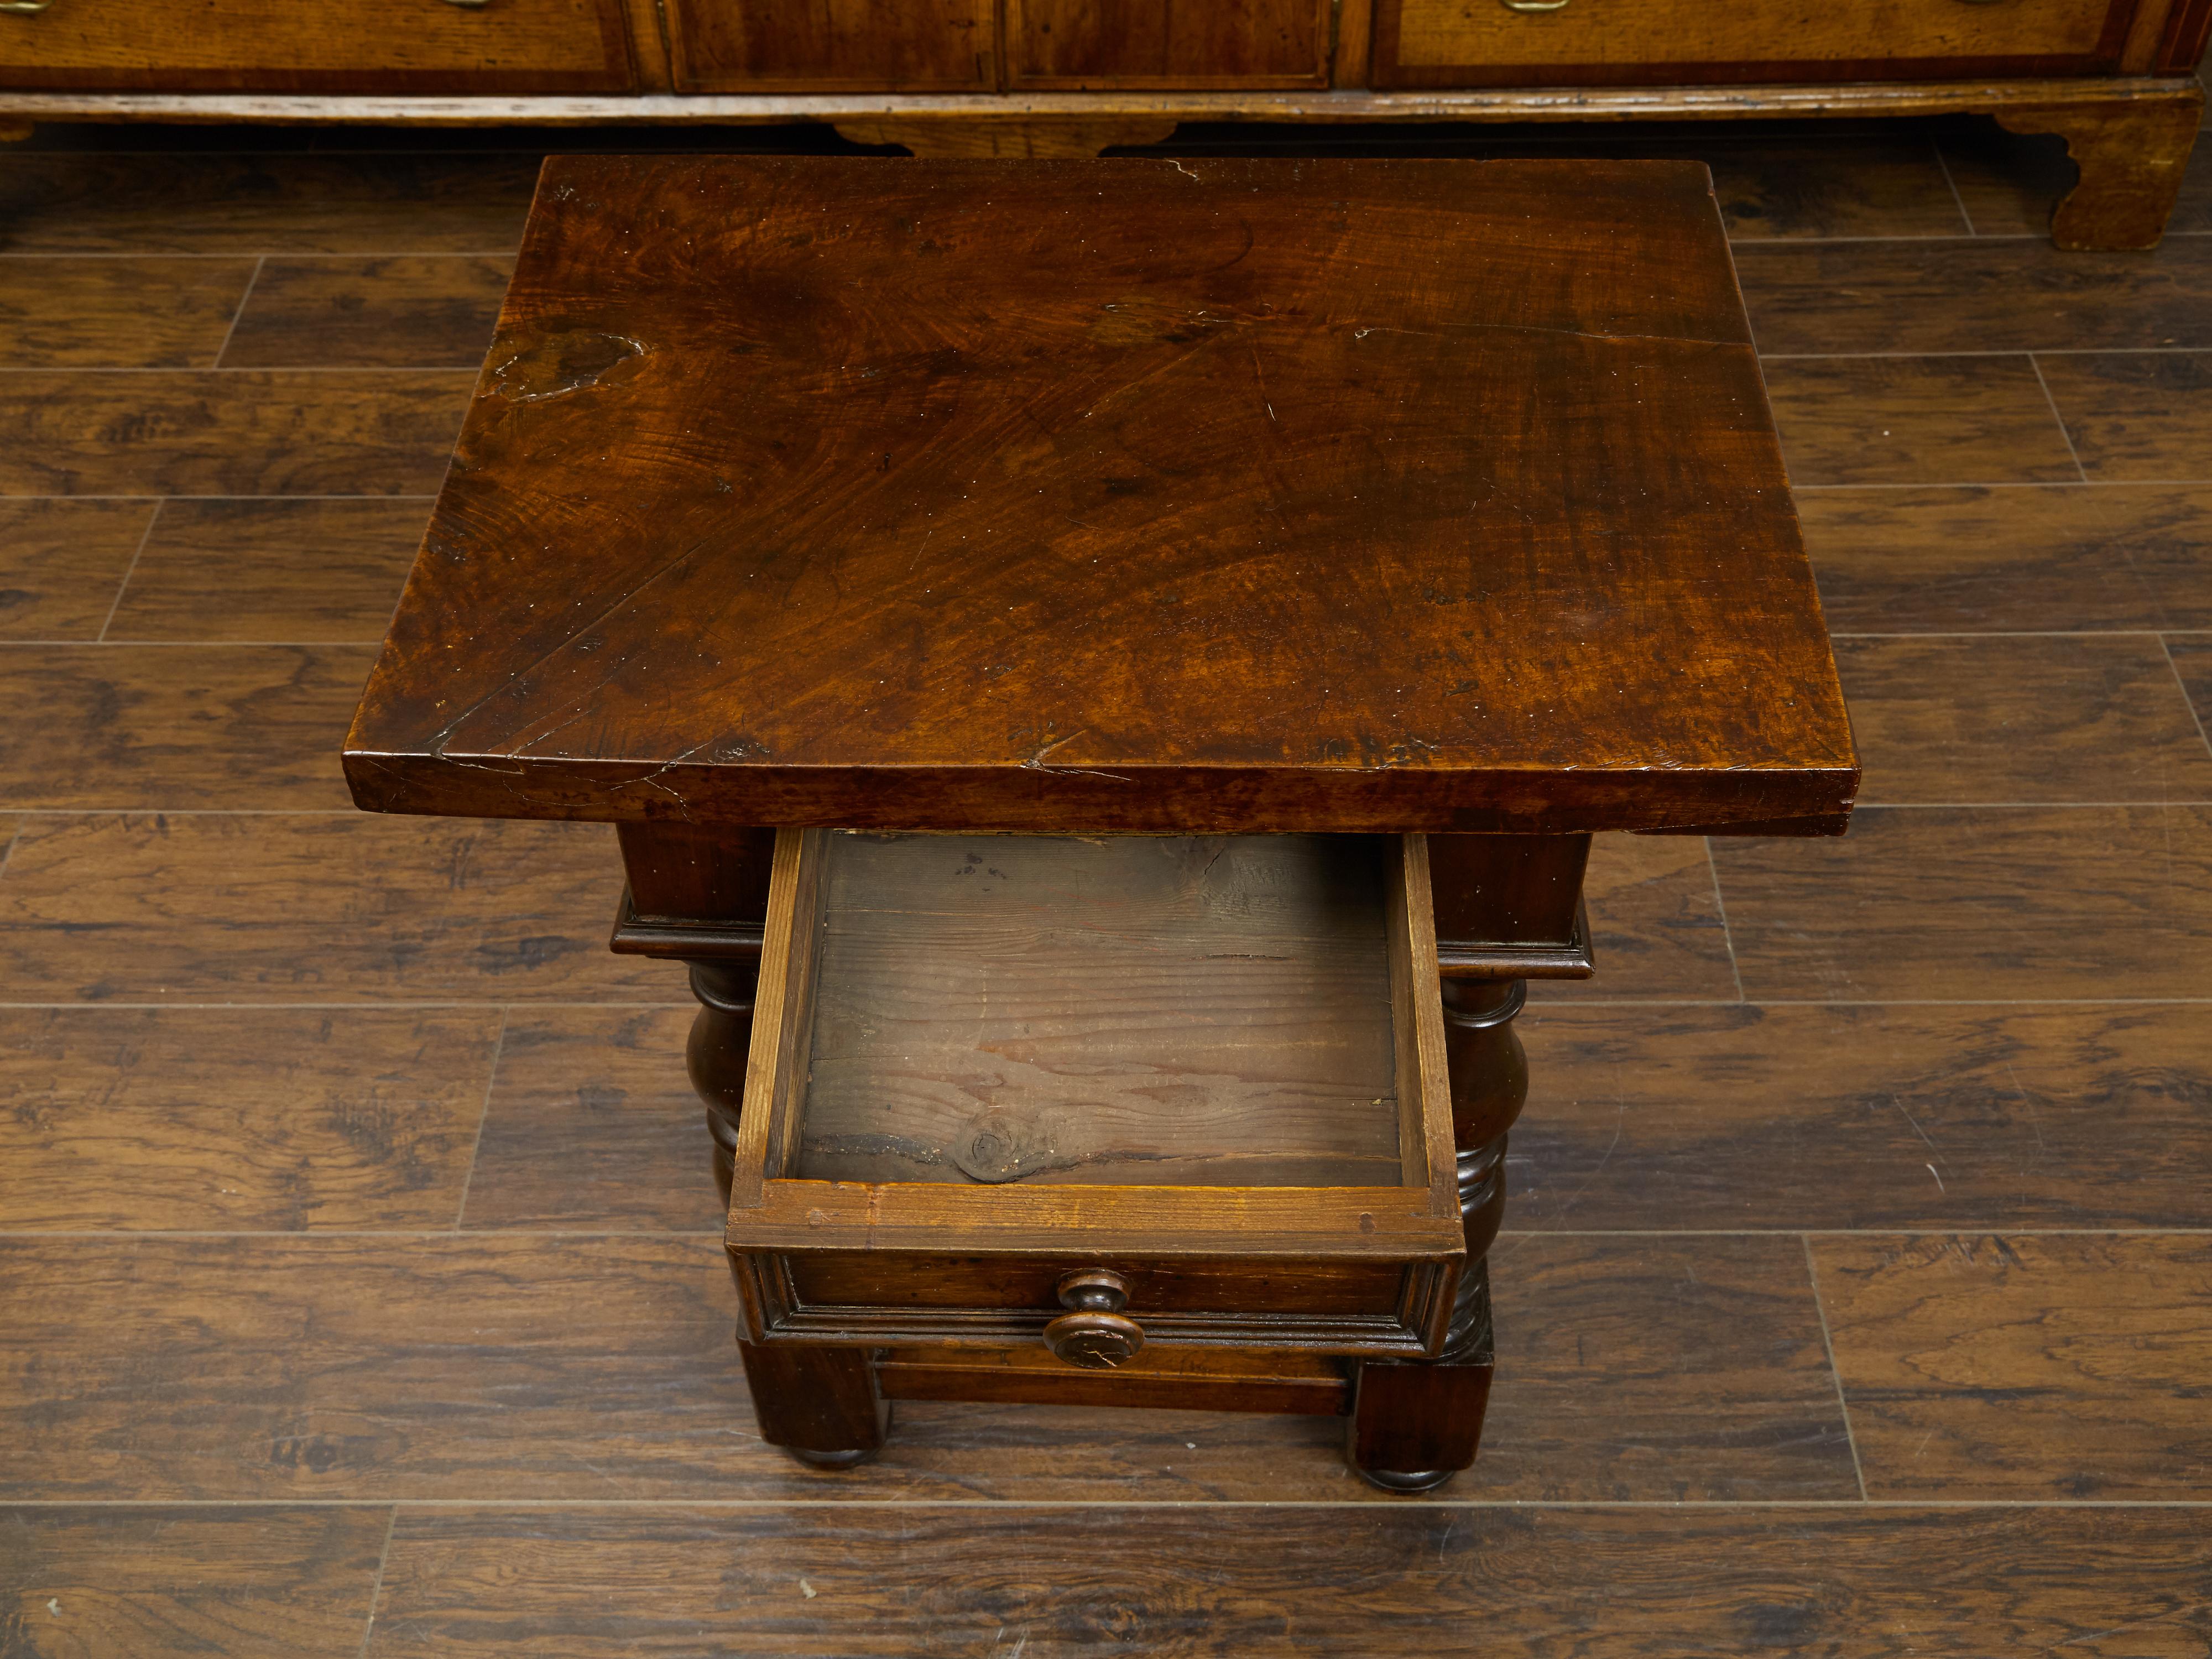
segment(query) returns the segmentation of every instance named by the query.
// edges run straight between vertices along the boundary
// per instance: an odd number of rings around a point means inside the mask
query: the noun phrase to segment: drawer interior
[[[1062,837],[838,835],[828,837],[818,915],[817,986],[795,1174],[822,1181],[1379,1187],[1405,1181],[1383,888],[1383,845],[1373,836]]]

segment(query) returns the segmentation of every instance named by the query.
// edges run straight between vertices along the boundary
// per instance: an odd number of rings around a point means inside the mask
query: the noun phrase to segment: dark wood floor
[[[1334,1422],[914,1405],[879,1463],[840,1477],[808,1473],[757,1441],[737,1365],[702,1133],[677,1058],[690,1008],[676,971],[605,952],[616,863],[600,828],[367,818],[346,806],[337,747],[456,431],[525,210],[536,155],[469,141],[134,135],[0,154],[0,1655],[863,1654],[2202,1655],[2212,1650],[2212,164],[2198,164],[2172,236],[2155,255],[2059,255],[2039,234],[2063,162],[1966,125],[1654,142],[1714,164],[1864,750],[1867,805],[1838,842],[1603,839],[1591,870],[1601,976],[1537,996],[1523,1024],[1535,1076],[1494,1271],[1501,1352],[1491,1437],[1479,1468],[1430,1500],[1385,1499],[1344,1473]]]

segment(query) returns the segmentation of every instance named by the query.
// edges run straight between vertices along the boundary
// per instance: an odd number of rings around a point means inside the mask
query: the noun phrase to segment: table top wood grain
[[[556,156],[547,161],[515,276],[430,527],[346,747],[347,776],[364,807],[464,815],[1044,831],[1839,830],[1858,781],[1850,732],[1748,328],[1705,168],[1692,162],[1238,160],[1021,162],[842,158]]]

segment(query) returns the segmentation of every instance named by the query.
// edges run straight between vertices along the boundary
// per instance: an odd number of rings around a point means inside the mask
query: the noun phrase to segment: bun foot
[[[782,1448],[794,1459],[812,1468],[833,1471],[849,1469],[872,1460],[880,1450],[880,1445],[839,1451],[824,1451],[788,1447]]]
[[[1368,1484],[1383,1491],[1401,1495],[1421,1493],[1434,1490],[1448,1482],[1458,1471],[1453,1469],[1414,1473],[1364,1468],[1354,1463],[1351,1466]]]
[[[878,1388],[872,1352],[855,1347],[793,1343],[757,1345],[739,1340],[738,1345],[763,1438],[809,1466],[824,1469],[847,1469],[872,1458],[881,1447],[890,1425],[890,1408]]]
[[[1478,1261],[1464,1275],[1446,1355],[1434,1361],[1358,1363],[1345,1444],[1346,1462],[1370,1484],[1384,1491],[1407,1495],[1432,1491],[1476,1461],[1493,1370],[1492,1340],[1486,1266]]]

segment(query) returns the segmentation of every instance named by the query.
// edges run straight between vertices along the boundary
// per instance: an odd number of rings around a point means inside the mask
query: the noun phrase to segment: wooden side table
[[[1345,1413],[1352,1463],[1380,1486],[1420,1491],[1473,1461],[1491,1376],[1485,1253],[1501,1220],[1504,1143],[1527,1090],[1513,1020],[1528,979],[1591,971],[1580,883],[1592,833],[1838,834],[1858,781],[1846,717],[1708,176],[1698,164],[1298,161],[1037,162],[574,157],[548,161],[494,349],[345,758],[356,799],[369,810],[615,821],[628,876],[613,948],[687,961],[702,1008],[689,1050],[729,1210],[743,1355],[766,1437],[828,1466],[874,1451],[892,1399],[1043,1400]]]

